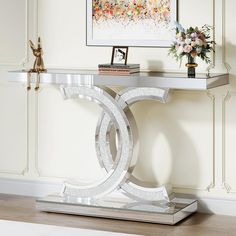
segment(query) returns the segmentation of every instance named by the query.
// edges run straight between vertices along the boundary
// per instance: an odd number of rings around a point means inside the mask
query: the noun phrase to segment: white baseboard
[[[198,211],[200,212],[213,214],[224,215],[232,216],[236,216],[236,200],[226,199],[220,199],[204,198],[200,198],[199,200],[198,198],[199,204],[199,206]]]
[[[40,181],[20,180],[10,179],[6,179],[0,178],[0,193],[7,194],[21,195],[25,196],[42,197],[54,193],[59,193],[62,188],[62,183],[56,183]],[[197,198],[199,202],[199,212],[215,214],[223,215],[236,216],[236,200],[228,199],[217,198],[203,197],[197,197],[190,195],[185,194],[184,197]],[[123,196],[120,193],[119,196]]]
[[[60,192],[62,188],[62,184],[60,183],[56,183],[40,181],[23,180],[7,179],[0,178],[0,193],[6,194],[10,194],[26,196],[38,197],[42,197],[53,193]]]

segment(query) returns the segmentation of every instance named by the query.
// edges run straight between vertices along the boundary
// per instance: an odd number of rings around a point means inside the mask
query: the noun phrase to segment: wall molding
[[[26,65],[30,60],[29,52],[28,41],[30,37],[34,37],[34,33],[37,32],[38,23],[37,19],[37,15],[36,13],[38,10],[38,0],[25,0],[25,38],[26,39],[25,46],[25,57],[18,63],[4,63],[0,64],[0,69],[3,70],[9,70],[16,66],[25,67]],[[26,113],[27,111],[26,118],[26,129],[27,137],[24,138],[28,141],[26,141],[27,149],[25,156],[26,156],[26,162],[25,167],[21,170],[15,171],[3,169],[0,169],[0,174],[5,174],[11,176],[17,176],[21,177],[27,175],[29,171],[30,167],[29,168],[30,158],[30,150],[29,139],[30,141],[29,133],[29,129],[30,123],[29,119],[30,107],[30,96],[29,92],[26,91],[25,85],[20,84],[16,83],[0,83],[0,86],[3,87],[9,88],[14,87],[18,87],[21,89],[25,89],[26,93]]]
[[[24,56],[19,62],[11,63],[3,63],[5,62],[0,63],[0,66],[23,66],[23,68],[25,64],[28,63],[29,59],[29,51],[28,47],[29,33],[29,19],[30,21],[29,12],[30,11],[29,2],[31,0],[25,0],[25,13],[26,11],[25,20],[25,32],[24,32],[26,40],[25,45]]]
[[[226,0],[222,0],[222,26],[221,24],[222,30],[222,60],[223,64],[229,74],[230,69],[231,71],[231,67],[230,65],[226,60],[226,53],[227,55],[226,50],[226,2],[227,2]]]
[[[214,5],[214,34],[213,38],[216,43],[215,50],[216,50],[215,55],[214,65],[213,69],[215,70],[219,70],[222,72],[229,72],[231,67],[230,66],[226,61],[226,2],[225,0],[217,1],[213,0],[214,2],[213,7]]]
[[[62,179],[66,179],[66,177],[64,176],[45,175],[44,176],[42,169],[41,171],[39,162],[40,164],[39,147],[39,121],[39,97],[42,90],[42,88],[35,92],[35,100],[34,104],[35,110],[35,137],[34,135],[35,143],[35,153],[34,151],[35,159],[35,164],[34,166],[36,173],[39,177],[46,178],[53,178]],[[55,88],[55,86],[48,86],[50,87],[46,87],[46,89],[51,89],[52,87]],[[60,90],[58,88],[58,92],[61,94]],[[43,89],[45,89],[44,87]]]
[[[216,28],[215,13],[215,0],[212,0],[212,26],[213,30],[212,35],[212,39],[215,43],[216,39],[215,28]],[[214,50],[211,54],[211,62],[209,66],[207,67],[207,71],[210,72],[210,70],[215,68],[216,56],[215,49],[215,45],[213,45]]]
[[[226,176],[226,152],[225,148],[226,142],[226,102],[230,100],[231,96],[230,92],[228,91],[225,96],[222,97],[222,185],[227,192],[228,194],[231,191],[232,187],[227,183]]]
[[[228,193],[236,193],[236,189],[233,189],[230,183],[227,179],[227,174],[226,176],[227,171],[226,164],[228,157],[227,159],[226,150],[226,121],[227,113],[226,108],[229,101],[230,103],[231,98],[236,96],[236,91],[232,92],[228,92],[226,96],[224,97],[222,102],[222,106],[224,117],[223,116],[224,120],[223,126],[224,136],[223,148],[222,157],[222,170],[223,174],[222,179],[222,184]]]
[[[203,95],[203,94],[209,99],[211,103],[212,113],[212,156],[211,158],[212,162],[212,167],[210,171],[211,171],[211,179],[209,183],[207,183],[205,187],[188,186],[178,185],[173,185],[173,188],[177,190],[188,191],[204,191],[202,192],[208,191],[208,192],[215,187],[215,172],[216,174],[215,165],[215,122],[215,96],[209,91],[181,91],[175,90],[174,93],[179,94],[199,94]]]
[[[212,103],[212,136],[213,140],[212,147],[212,168],[211,172],[212,174],[212,178],[211,182],[206,188],[207,191],[209,191],[213,188],[215,187],[215,172],[216,174],[215,165],[215,157],[216,159],[215,152],[215,104],[216,106],[215,101],[215,96],[208,91],[207,92],[207,96],[211,99]]]
[[[28,157],[27,148],[26,146],[26,151],[25,155],[24,162],[25,163],[23,168],[19,170],[11,170],[5,169],[0,167],[0,174],[4,174],[16,176],[24,176],[26,174],[28,166],[28,160],[27,155]],[[0,88],[4,87],[9,88],[9,87],[22,88],[22,85],[18,84],[16,85],[12,85],[0,84]],[[28,130],[28,123],[27,114],[25,114],[26,120],[24,121],[26,129]],[[25,139],[28,139],[27,130],[26,133]],[[28,106],[26,109],[26,113],[28,113]],[[26,93],[25,91],[26,95],[23,95],[27,97],[27,91]],[[26,141],[26,144],[28,147],[27,143]]]

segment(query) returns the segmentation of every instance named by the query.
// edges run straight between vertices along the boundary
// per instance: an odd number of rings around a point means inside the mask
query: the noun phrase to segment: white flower
[[[179,46],[177,50],[177,54],[180,55],[182,54],[184,50],[183,46]]]
[[[179,44],[181,44],[183,41],[184,43],[184,41],[183,37],[178,37],[180,38],[177,38],[176,42]]]
[[[191,33],[191,37],[194,38],[198,37],[197,36],[197,34],[198,33],[195,32]]]
[[[190,38],[186,38],[185,41],[186,44],[191,44],[191,39]]]
[[[185,43],[186,42],[182,39],[181,39],[177,41],[177,43],[179,46],[183,46]]]
[[[186,45],[184,48],[184,52],[189,53],[191,52],[193,48],[192,47],[191,45]]]
[[[203,45],[203,41],[200,39],[196,39],[196,41],[195,41],[198,46],[202,46]]]
[[[178,39],[179,38],[182,36],[182,33],[180,32],[176,35]]]
[[[174,41],[169,52],[169,54],[173,54],[175,58],[180,59],[181,59],[183,55],[190,56],[190,54],[193,58],[198,56],[202,59],[207,63],[209,63],[209,60],[207,56],[207,53],[213,49],[212,43],[208,41],[210,37],[210,27],[206,26],[201,27],[203,28],[194,27],[190,27],[185,30],[177,21],[176,26],[176,33],[175,38],[173,34]],[[168,0],[163,0],[166,1],[170,1]]]
[[[202,51],[202,47],[197,47],[196,50],[196,51],[199,55]]]

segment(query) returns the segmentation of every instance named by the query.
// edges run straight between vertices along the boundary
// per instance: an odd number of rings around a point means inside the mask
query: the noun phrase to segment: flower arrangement
[[[213,45],[214,47],[214,41],[210,41],[210,32],[212,28],[210,26],[206,25],[205,25],[200,28],[196,27],[194,28],[192,27],[185,29],[178,23],[176,23],[176,36],[174,41],[169,51],[169,54],[173,54],[173,55],[176,59],[177,60],[181,60],[183,56],[187,56],[189,60],[199,57],[207,63],[210,63],[211,61],[207,54],[213,50],[214,50]]]

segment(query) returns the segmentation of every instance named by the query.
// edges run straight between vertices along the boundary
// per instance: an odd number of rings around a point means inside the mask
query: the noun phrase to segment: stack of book
[[[121,75],[129,75],[134,73],[138,73],[140,70],[140,64],[125,64],[127,65],[119,64],[98,64],[99,74],[104,74]]]

